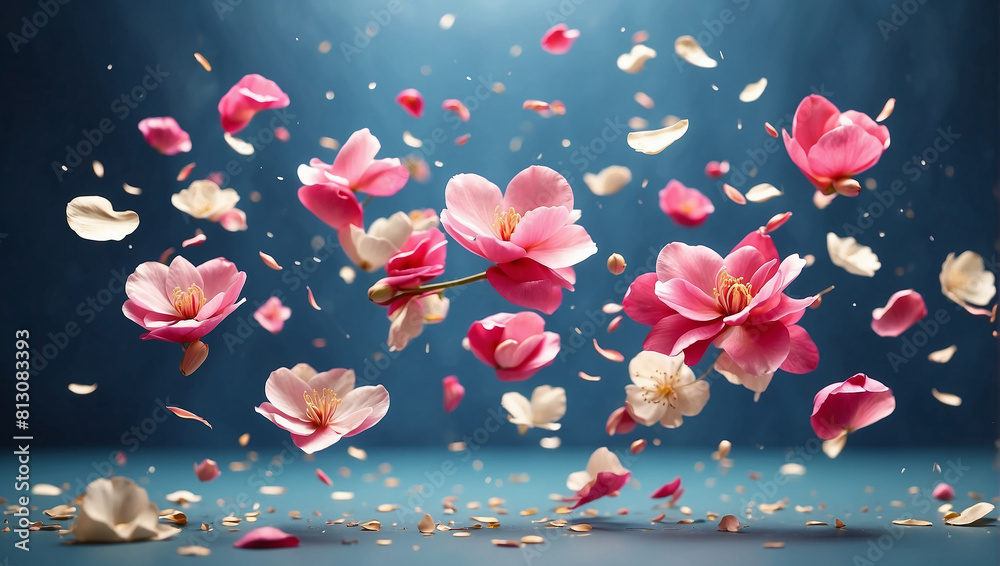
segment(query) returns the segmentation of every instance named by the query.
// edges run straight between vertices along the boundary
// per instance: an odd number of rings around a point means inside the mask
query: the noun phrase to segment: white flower
[[[840,238],[831,232],[827,234],[827,247],[830,258],[833,264],[843,268],[849,273],[868,277],[872,277],[881,266],[877,256],[870,247],[861,245],[852,237]]]
[[[508,420],[518,426],[519,433],[523,435],[531,428],[540,428],[551,431],[559,430],[562,426],[557,421],[565,415],[567,408],[565,388],[560,387],[554,387],[547,385],[541,385],[534,389],[530,401],[520,393],[510,392],[504,394],[501,401],[502,407],[509,412]]]
[[[233,209],[240,198],[235,189],[230,188],[222,189],[214,182],[207,180],[196,180],[189,187],[171,196],[171,203],[178,209],[198,219],[208,219],[212,221],[217,221],[227,212]]]
[[[147,540],[162,540],[178,533],[181,529],[159,524],[159,512],[155,503],[150,502],[146,491],[132,480],[124,477],[113,477],[109,479],[101,478],[90,483],[80,504],[77,517],[70,529],[77,542],[90,543],[129,542]]]
[[[397,253],[409,237],[413,229],[412,222],[409,216],[403,212],[398,212],[387,218],[377,218],[370,226],[367,233],[361,228],[351,224],[347,230],[341,230],[338,236],[346,254],[357,266],[366,271],[372,272],[383,267],[393,255]]]
[[[985,306],[992,300],[996,293],[995,276],[992,272],[985,269],[984,261],[982,256],[972,251],[965,251],[956,258],[954,253],[949,253],[942,266],[941,272],[939,277],[943,294],[949,299],[962,306],[974,314],[989,315],[991,311],[969,307],[968,303],[975,305]]]
[[[683,423],[683,416],[694,416],[700,413],[709,398],[709,384],[704,381],[696,381],[692,369],[683,363],[684,358],[683,353],[677,356],[668,356],[657,352],[642,351],[629,362],[629,371],[633,384],[626,386],[627,403],[633,408],[631,412],[636,421],[650,427],[657,422],[668,428],[677,428]]]
[[[444,320],[448,312],[450,300],[440,294],[432,294],[408,301],[406,305],[397,310],[390,315],[390,327],[387,343],[390,347],[390,351],[398,351],[404,349],[410,341],[420,335],[425,324],[435,324]]]
[[[574,472],[568,476],[566,485],[568,489],[575,491],[579,491],[592,482],[596,481],[601,472],[610,472],[619,476],[631,473],[622,466],[618,457],[605,447],[601,447],[594,451],[588,460],[586,470]]]

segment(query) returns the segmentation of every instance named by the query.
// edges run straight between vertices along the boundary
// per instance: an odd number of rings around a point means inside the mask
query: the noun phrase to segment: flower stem
[[[698,377],[695,381],[696,382],[700,381],[706,378],[711,372],[714,368],[714,366],[718,359],[724,351],[720,349],[718,353],[706,371],[702,375]]]
[[[832,285],[827,288],[821,291],[814,296],[819,297],[835,289],[835,286]]]
[[[365,200],[361,203],[362,208],[364,208],[370,203],[372,199],[372,195],[368,195]]]
[[[486,271],[462,278],[454,280],[406,289],[402,289],[400,294],[396,295],[396,298],[412,295],[422,295],[430,292],[434,292],[450,288],[468,284],[485,279],[487,275]]]

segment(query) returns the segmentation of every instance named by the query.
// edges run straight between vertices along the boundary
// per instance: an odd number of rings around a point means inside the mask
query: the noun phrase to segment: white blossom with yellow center
[[[633,384],[626,386],[626,400],[636,421],[646,426],[651,426],[658,422],[666,428],[677,428],[683,423],[683,416],[694,416],[700,413],[709,398],[709,385],[706,381],[696,380],[692,369],[685,365],[683,353],[677,356],[668,356],[657,352],[642,351],[629,362],[629,373]]]

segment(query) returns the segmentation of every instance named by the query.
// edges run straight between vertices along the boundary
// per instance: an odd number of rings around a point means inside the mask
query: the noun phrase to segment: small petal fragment
[[[282,270],[282,266],[278,264],[274,258],[268,254],[264,253],[263,251],[259,251],[259,255],[265,264],[270,268],[274,270]]]
[[[746,200],[750,202],[759,203],[765,202],[771,199],[782,195],[783,193],[778,189],[772,185],[767,183],[761,183],[751,188],[745,195]]]
[[[746,103],[754,102],[762,95],[767,85],[767,79],[762,77],[759,81],[747,84],[741,92],[739,96],[739,100]]]
[[[745,205],[747,201],[746,197],[735,188],[727,183],[723,183],[723,190],[726,196],[733,202],[739,205]]]
[[[946,348],[932,352],[928,356],[929,361],[942,364],[947,363],[952,357],[957,350],[957,345],[953,345]]]
[[[632,179],[632,173],[628,167],[616,165],[613,165],[603,169],[598,174],[585,173],[583,179],[585,183],[592,193],[599,196],[606,196],[615,194],[625,187]]]
[[[695,66],[703,68],[713,68],[717,66],[718,62],[708,56],[696,39],[692,36],[688,35],[678,37],[675,41],[675,53],[689,63]]]
[[[957,407],[962,404],[962,398],[954,394],[941,392],[934,388],[930,391],[936,400],[946,405]]]
[[[68,386],[69,391],[75,394],[80,395],[87,395],[94,392],[98,387],[97,383],[89,385],[85,385],[76,383],[70,383]]]
[[[733,515],[726,515],[721,518],[718,528],[719,531],[728,532],[738,532],[740,529],[740,524],[738,518]]]
[[[992,512],[996,508],[993,504],[985,502],[979,502],[962,511],[959,516],[946,520],[946,523],[950,525],[961,526],[972,524]]]
[[[890,117],[894,110],[896,100],[893,98],[889,98],[886,102],[883,108],[875,120],[877,122],[881,122],[885,120]]]
[[[444,377],[442,381],[444,394],[444,408],[446,413],[450,413],[459,405],[465,394],[465,388],[460,383],[456,375]]]
[[[264,549],[294,547],[299,545],[299,539],[274,527],[261,527],[248,532],[233,545],[235,548],[258,549]]]
[[[169,406],[165,407],[172,412],[177,416],[184,419],[189,419],[196,420],[204,424],[210,428],[212,428],[211,424],[203,418],[191,412],[181,408],[177,407]]]
[[[642,44],[638,44],[633,46],[629,53],[622,54],[617,58],[617,67],[628,74],[636,74],[642,71],[647,60],[656,57],[656,51]]]
[[[879,336],[888,337],[894,337],[899,336],[927,315],[927,307],[921,295],[912,289],[897,291],[890,298],[885,307],[873,309],[871,327]]]
[[[400,92],[396,97],[395,101],[408,113],[415,118],[421,118],[424,107],[424,100],[421,94],[417,89],[409,88]]]
[[[628,145],[637,151],[649,155],[654,155],[660,153],[667,147],[684,136],[688,129],[689,122],[686,118],[672,125],[661,129],[635,132],[630,132],[627,136]]]

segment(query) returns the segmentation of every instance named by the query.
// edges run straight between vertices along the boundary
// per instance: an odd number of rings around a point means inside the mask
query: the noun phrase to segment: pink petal
[[[244,231],[248,229],[246,213],[239,208],[233,208],[223,214],[218,218],[218,222],[221,227],[226,230],[232,232]]]
[[[303,395],[312,389],[305,381],[297,376],[290,369],[282,367],[272,372],[265,383],[265,395],[270,403],[278,410],[292,417],[304,420],[308,408],[304,399]]]
[[[851,176],[867,169],[876,163],[885,149],[879,139],[869,134],[861,126],[849,125],[838,127],[823,135],[807,153],[811,169],[816,175],[833,179]]]
[[[659,204],[661,211],[668,215],[680,226],[694,227],[701,225],[714,210],[714,206],[709,198],[696,189],[686,187],[677,180],[672,180],[659,193]]]
[[[814,401],[814,407],[810,422],[818,437],[825,440],[836,438],[845,431],[850,432],[874,423],[891,414],[895,407],[895,399],[891,390],[881,383],[860,373],[843,382],[829,385],[816,394]]]
[[[572,46],[574,41],[578,38],[580,34],[579,30],[574,29],[570,30],[564,23],[560,23],[549,29],[543,36],[541,40],[541,46],[546,52],[559,55],[567,53]]]
[[[332,486],[333,482],[331,478],[320,468],[316,468],[316,474],[318,479],[328,486]]]
[[[597,252],[597,247],[584,227],[575,224],[561,227],[554,235],[537,245],[527,248],[527,258],[554,269],[567,268],[579,263]]]
[[[804,328],[797,325],[787,326],[790,338],[790,347],[788,356],[779,368],[794,374],[802,374],[811,372],[818,366],[819,358],[818,348]]]
[[[787,222],[792,217],[792,212],[788,211],[789,212],[780,213],[773,216],[763,228],[764,233],[769,233],[775,231]]]
[[[650,497],[655,499],[667,497],[673,495],[677,491],[681,484],[681,478],[677,477],[676,479],[658,488]]]
[[[222,128],[230,134],[234,134],[244,128],[257,112],[268,109],[288,107],[290,101],[288,95],[281,90],[276,83],[256,74],[251,74],[245,76],[228,91],[220,100],[218,106]]]
[[[304,421],[286,414],[280,411],[270,403],[266,402],[255,408],[255,412],[263,416],[274,424],[280,428],[289,432],[293,435],[307,436],[313,433],[316,429],[315,425],[310,421]]]
[[[745,205],[747,201],[744,195],[738,190],[727,183],[723,183],[723,191],[726,196],[733,202],[739,205]]]
[[[357,424],[350,419],[346,419],[342,422],[338,418],[330,425],[339,428],[344,427],[343,437],[351,437],[370,428],[379,422],[386,414],[389,408],[390,401],[388,392],[383,385],[358,387],[346,394],[338,408],[338,413],[342,411],[348,415],[354,412],[364,412],[368,409],[363,420]]]
[[[282,305],[281,301],[278,297],[273,296],[256,310],[253,317],[264,329],[275,335],[282,330],[285,322],[291,316],[291,309]]]
[[[166,406],[166,408],[172,412],[177,416],[181,418],[186,419],[196,420],[206,425],[211,429],[212,425],[207,421],[203,418],[191,412],[184,409],[178,407]]]
[[[539,207],[523,213],[521,218],[510,238],[510,242],[526,250],[539,246],[544,246],[545,242],[562,229],[567,223],[570,211],[563,207]]]
[[[458,99],[447,99],[442,104],[442,109],[453,112],[458,115],[463,122],[467,122],[471,116],[470,112],[466,106]]]
[[[444,407],[446,414],[455,410],[465,396],[465,388],[459,382],[458,377],[453,375],[443,378],[442,382],[444,394]]]
[[[173,117],[152,117],[141,120],[138,124],[138,128],[148,144],[159,152],[166,155],[173,155],[183,152],[190,152],[192,145],[189,134],[181,128]]]
[[[424,107],[424,100],[420,92],[413,88],[403,89],[396,97],[395,101],[408,113],[415,118],[421,118]]]
[[[400,159],[393,158],[373,161],[358,180],[356,190],[372,196],[390,196],[396,193],[405,185],[409,178],[409,172],[405,165],[401,165]]]
[[[625,313],[632,319],[638,323],[653,326],[664,317],[676,314],[674,310],[665,305],[655,293],[655,288],[658,276],[654,273],[647,273],[637,277],[629,287],[622,302]]]
[[[677,355],[683,351],[685,355],[685,361],[690,365],[696,364],[704,353],[708,342],[714,341],[726,326],[722,319],[705,323],[699,323],[686,318],[678,314],[674,314],[663,318],[651,329],[643,343],[643,349],[655,351],[668,355]],[[691,349],[694,344],[705,342],[695,350]]]
[[[728,173],[730,169],[730,165],[728,161],[724,161],[720,162],[714,160],[707,163],[705,169],[705,175],[709,178],[713,179],[718,178]]]
[[[885,307],[873,309],[871,327],[879,336],[888,337],[895,337],[900,335],[927,315],[927,308],[921,295],[912,289],[897,291],[890,298]]]
[[[545,321],[538,313],[526,312],[517,313],[512,316],[500,318],[496,315],[489,317],[485,320],[495,321],[504,328],[502,336],[504,340],[510,339],[521,342],[532,336],[539,335],[544,332],[545,326]]]
[[[239,548],[259,549],[295,547],[299,546],[299,539],[274,527],[261,527],[251,530],[244,535],[232,546]]]
[[[188,291],[192,285],[197,285],[204,293],[205,287],[203,279],[197,268],[186,259],[181,256],[176,256],[169,266],[164,283],[164,295],[172,300],[174,289],[179,289],[184,292]]]
[[[667,281],[674,278],[678,278],[688,281],[697,287],[707,292],[717,286],[717,276],[723,265],[723,260],[716,252],[704,246],[690,246],[681,242],[673,242],[665,246],[658,255],[656,266],[656,274],[659,281]]]
[[[759,375],[775,372],[788,356],[790,349],[790,333],[784,325],[779,323],[766,323],[758,325],[731,327],[716,340],[716,346],[728,353],[733,360],[737,364],[746,372],[753,375]]]
[[[530,166],[517,174],[508,185],[501,205],[502,209],[513,208],[519,213],[523,214],[529,210],[541,207],[564,207],[568,210],[573,211],[574,201],[572,189],[567,180],[558,172],[550,168],[542,166]]]
[[[168,294],[166,288],[166,282],[168,267],[158,262],[145,262],[136,267],[135,271],[127,277],[125,291],[130,300],[125,303],[131,302],[143,310],[151,310],[162,313],[177,314],[173,301],[172,291]]]
[[[518,342],[513,340],[505,340],[498,344],[494,352],[494,358],[498,369],[515,370],[521,370],[520,366],[528,359],[541,344],[543,338],[540,334],[529,337],[522,342]]]
[[[606,424],[606,431],[608,435],[623,434],[627,434],[633,431],[636,427],[637,423],[628,412],[626,407],[620,407],[611,413]]]
[[[819,178],[812,172],[807,154],[796,140],[790,137],[787,132],[783,128],[782,133],[785,146],[788,153],[793,162],[814,186],[820,191],[825,190],[830,184],[832,180],[828,178]]]
[[[246,272],[240,272],[233,263],[219,256],[202,264],[196,268],[202,279],[206,296],[214,296],[220,293],[225,293],[224,303],[230,304],[238,298],[246,279]]]
[[[596,478],[577,493],[578,500],[571,508],[575,509],[580,506],[605,496],[614,494],[626,485],[630,477],[630,472],[619,474],[609,471],[603,471],[598,473]]]
[[[887,127],[879,124],[866,114],[852,110],[848,110],[841,114],[841,120],[847,119],[852,123],[861,127],[870,135],[878,139],[882,144],[884,149],[888,149],[890,142],[890,135]]]
[[[955,497],[955,490],[951,485],[941,482],[934,487],[932,493],[933,498],[943,501],[952,501]]]
[[[682,279],[677,278],[662,282],[657,282],[655,286],[655,293],[662,303],[688,319],[701,322],[716,320],[722,316],[717,299],[713,296],[709,296],[705,291]]]
[[[797,108],[793,118],[792,136],[803,150],[807,153],[830,128],[828,125],[840,115],[839,110],[828,99],[816,94],[808,96],[802,100]]]
[[[353,133],[341,148],[328,172],[333,175],[345,179],[349,188],[356,189],[358,182],[372,163],[381,146],[377,137],[372,134],[368,128],[364,128]],[[317,166],[314,161],[309,162],[313,167]]]
[[[352,191],[341,185],[327,184],[302,186],[298,191],[298,198],[307,209],[336,230],[341,230],[351,225],[361,226],[363,222],[363,209]]]
[[[562,289],[573,290],[573,284],[558,270],[553,270],[529,259],[521,259],[511,262],[498,264],[487,269],[487,279],[491,286],[505,299],[518,306],[536,309],[551,315],[562,303]]]
[[[221,475],[221,473],[216,462],[210,459],[206,459],[199,463],[194,464],[194,470],[196,475],[201,482],[206,482],[214,480]]]
[[[481,176],[473,174],[459,174],[448,181],[445,191],[446,210],[442,211],[441,222],[447,231],[465,246],[460,237],[453,232],[452,220],[467,228],[461,232],[469,236],[484,235],[493,235],[493,226],[498,208],[504,208],[503,197],[498,187]]]

